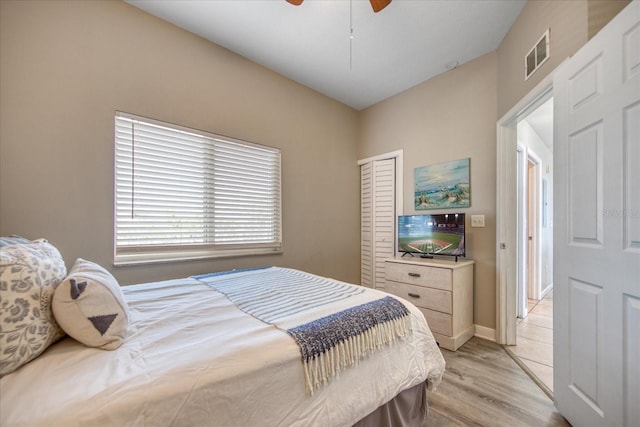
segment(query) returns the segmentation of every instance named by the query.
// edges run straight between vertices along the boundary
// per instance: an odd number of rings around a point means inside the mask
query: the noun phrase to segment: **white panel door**
[[[640,2],[635,0],[554,74],[555,133],[554,137],[555,217],[554,248],[554,399],[558,409],[574,426],[640,426]]]

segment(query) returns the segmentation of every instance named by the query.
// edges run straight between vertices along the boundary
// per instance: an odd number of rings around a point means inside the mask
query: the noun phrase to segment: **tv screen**
[[[406,253],[418,253],[425,256],[430,255],[442,255],[460,257],[465,257],[465,213],[454,213],[452,214],[408,215],[398,216],[398,251]]]

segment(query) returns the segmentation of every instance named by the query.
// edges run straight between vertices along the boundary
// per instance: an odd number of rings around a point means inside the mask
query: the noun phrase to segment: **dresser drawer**
[[[386,287],[388,292],[401,297],[411,302],[418,307],[427,308],[445,313],[452,314],[452,307],[451,292],[427,287],[390,281],[386,281]]]
[[[475,332],[473,321],[473,260],[455,261],[435,259],[414,258],[394,258],[385,260],[385,290],[411,302],[423,313],[433,333],[441,347],[454,351],[466,342]]]
[[[405,264],[401,263],[387,262],[386,267],[386,280],[411,284],[421,286],[425,286],[450,291],[452,288],[452,274],[450,269],[442,268],[437,268],[426,266]]]
[[[423,308],[419,308],[424,315],[431,330],[433,332],[448,336],[452,336],[452,317],[451,315],[428,309]]]

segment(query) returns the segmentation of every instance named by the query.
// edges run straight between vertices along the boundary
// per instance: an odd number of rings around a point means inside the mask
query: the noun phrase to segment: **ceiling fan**
[[[369,0],[374,12],[376,13],[382,10],[391,3],[391,0]],[[303,0],[285,0],[288,2],[293,5],[294,5],[298,6],[302,4]]]

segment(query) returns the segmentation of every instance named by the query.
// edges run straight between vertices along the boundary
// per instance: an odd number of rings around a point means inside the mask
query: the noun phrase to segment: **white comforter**
[[[0,380],[0,426],[11,426],[294,426],[350,426],[404,390],[427,380],[431,389],[438,384],[444,370],[444,361],[421,313],[408,302],[413,320],[413,334],[378,350],[354,367],[344,370],[328,384],[315,391],[312,396],[306,394],[299,348],[288,334],[237,309],[226,297],[192,278],[123,287],[132,313],[130,334],[123,346],[114,351],[88,348],[69,338],[56,343],[40,357]],[[384,295],[374,290],[367,290],[365,299]]]

